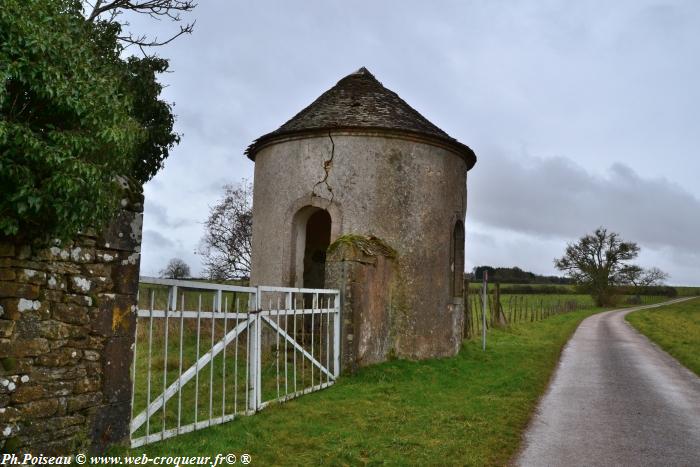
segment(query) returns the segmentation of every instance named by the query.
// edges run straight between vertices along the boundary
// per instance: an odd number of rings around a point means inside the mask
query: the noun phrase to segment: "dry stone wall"
[[[119,214],[102,234],[87,233],[79,235],[72,241],[41,247],[0,241],[0,451],[39,454],[56,454],[103,450],[107,445],[127,439],[130,418],[131,386],[130,368],[135,327],[135,307],[138,285],[143,199],[141,193],[124,197]]]

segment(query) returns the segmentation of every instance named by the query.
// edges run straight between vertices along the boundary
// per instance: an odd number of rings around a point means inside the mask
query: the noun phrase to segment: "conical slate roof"
[[[384,87],[366,68],[364,67],[343,78],[339,82],[275,131],[264,135],[253,142],[246,150],[246,155],[254,161],[256,153],[264,146],[276,139],[301,134],[313,134],[335,129],[353,130],[370,129],[384,130],[421,136],[441,145],[450,147],[464,158],[469,170],[476,161],[476,156],[470,148],[453,138],[429,121],[392,91]]]

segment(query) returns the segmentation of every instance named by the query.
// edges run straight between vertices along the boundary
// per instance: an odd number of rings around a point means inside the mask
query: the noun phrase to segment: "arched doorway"
[[[331,241],[333,225],[331,215],[327,210],[317,207],[307,205],[298,210],[293,216],[292,225],[292,243],[291,286],[295,287],[316,288],[324,288],[325,282],[325,271],[326,251]]]
[[[308,288],[324,288],[325,280],[325,273],[326,251],[330,244],[331,228],[331,218],[329,214],[326,210],[318,209],[309,217],[306,223],[305,242],[303,265],[303,287]]]

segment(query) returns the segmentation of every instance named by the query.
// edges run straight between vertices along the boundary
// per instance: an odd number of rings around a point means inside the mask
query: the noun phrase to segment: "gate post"
[[[249,405],[248,410],[254,412],[258,410],[261,400],[261,325],[260,316],[262,299],[260,286],[258,286],[256,291],[255,304],[255,310],[249,313],[249,320],[248,329],[249,337],[248,360],[249,376],[248,399]]]
[[[335,296],[335,313],[333,334],[334,338],[333,350],[334,372],[334,377],[336,378],[340,376],[340,357],[341,335],[341,292],[339,291]]]

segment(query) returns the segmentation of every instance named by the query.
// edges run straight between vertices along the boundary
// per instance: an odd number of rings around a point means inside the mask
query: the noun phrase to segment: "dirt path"
[[[525,435],[524,447],[516,461],[518,466],[700,466],[700,379],[632,328],[623,318],[628,312],[660,305],[642,307],[611,311],[592,316],[583,321],[565,348],[553,379]]]

